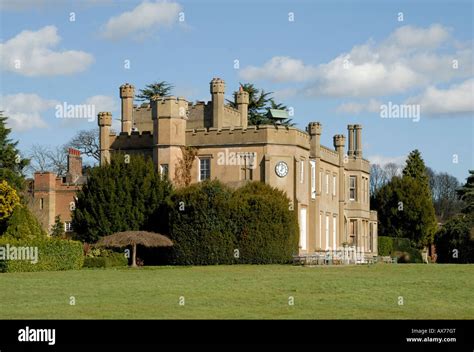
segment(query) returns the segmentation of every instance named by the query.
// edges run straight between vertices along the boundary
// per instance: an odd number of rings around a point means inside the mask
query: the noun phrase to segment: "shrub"
[[[234,192],[231,205],[232,217],[235,229],[237,248],[239,252],[239,262],[255,264],[286,263],[290,262],[293,256],[298,250],[298,225],[295,211],[289,211],[289,200],[284,192],[261,182],[251,182]]]
[[[46,238],[47,235],[34,215],[30,211],[26,206],[20,205],[16,206],[12,214],[8,220],[6,224],[6,228],[4,236],[18,239],[31,240],[37,238]]]
[[[446,222],[439,230],[436,235],[434,243],[436,247],[437,262],[442,263],[474,263],[474,215],[470,215],[460,214]]]
[[[286,263],[291,261],[292,257],[298,250],[298,226],[295,212],[289,210],[289,200],[283,192],[259,182],[253,182],[233,192],[221,183],[217,181],[207,181],[174,191],[169,203],[170,237],[175,244],[171,249],[170,261],[175,264],[194,265],[244,263],[260,264],[267,263]]]
[[[28,260],[0,260],[0,271],[5,272],[47,271],[68,270],[80,269],[83,264],[83,248],[82,243],[75,241],[51,238],[21,239],[17,239],[4,236],[0,238],[0,247],[6,247],[8,244],[11,247],[38,247],[38,263],[32,263]]]
[[[128,266],[128,260],[124,254],[119,252],[114,252],[110,250],[96,248],[91,250],[85,258],[83,267],[96,268],[104,268],[113,267]]]
[[[112,234],[116,232],[130,230],[147,230],[159,232],[167,230],[160,227],[163,223],[155,220],[166,216],[161,211],[167,197],[171,191],[171,184],[158,173],[155,166],[150,158],[132,154],[128,163],[123,154],[115,154],[109,164],[91,169],[87,184],[77,194],[76,207],[72,215],[72,225],[76,233],[76,239],[93,244],[103,236]]]
[[[378,254],[381,256],[390,256],[393,250],[393,238],[391,237],[383,236],[379,236],[378,239]]]
[[[397,263],[422,263],[422,257],[420,251],[416,248],[412,247],[410,239],[406,238],[399,238],[383,236],[378,236],[378,251],[380,256],[393,256],[397,257]]]
[[[128,265],[128,260],[123,253],[113,253],[107,257],[87,257],[84,259],[84,263],[83,267],[87,267],[91,268],[98,267],[104,268],[113,267],[124,267]]]
[[[229,205],[232,194],[231,190],[218,181],[206,181],[176,190],[169,200],[169,235],[174,244],[171,255],[170,261],[175,264],[188,265],[229,264],[233,262],[233,253],[235,246],[235,238],[233,234]]]

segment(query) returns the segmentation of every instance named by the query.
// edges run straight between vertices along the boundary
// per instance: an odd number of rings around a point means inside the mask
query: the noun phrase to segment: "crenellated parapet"
[[[310,139],[308,134],[292,127],[268,125],[262,125],[258,126],[250,126],[247,128],[240,127],[208,128],[186,129],[186,145],[192,146],[213,145],[238,144],[267,144],[296,145],[305,149],[309,149],[309,143]]]

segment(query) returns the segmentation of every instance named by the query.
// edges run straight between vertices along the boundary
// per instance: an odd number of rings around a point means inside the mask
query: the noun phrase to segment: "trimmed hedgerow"
[[[21,240],[3,236],[0,239],[0,247],[7,248],[7,245],[17,247],[38,247],[38,259],[37,263],[33,263],[29,260],[0,260],[0,272],[18,272],[41,271],[52,271],[80,269],[82,267],[84,258],[83,253],[83,246],[81,242],[68,240],[51,238],[39,238],[35,239]]]
[[[390,256],[393,250],[393,238],[391,237],[383,236],[379,236],[377,240],[378,242],[378,254],[381,256]]]
[[[233,233],[229,203],[232,196],[232,191],[221,183],[217,181],[206,181],[176,190],[169,199],[169,235],[174,244],[170,256],[170,260],[173,264],[188,265],[229,264],[233,263],[233,253],[235,248],[235,237]]]
[[[171,251],[170,262],[174,264],[193,265],[202,265],[244,263],[256,264],[273,263],[286,263],[291,261],[293,254],[297,253],[298,227],[295,211],[289,210],[289,200],[283,192],[259,182],[252,182],[241,188],[233,191],[218,181],[204,181],[175,191],[169,200],[169,219],[170,237],[174,243]]]
[[[114,252],[109,250],[101,250],[99,256],[85,256],[83,267],[92,268],[104,268],[113,267],[128,266],[128,259],[122,251],[122,253],[118,252]]]
[[[261,182],[252,182],[236,190],[233,195],[231,205],[231,217],[234,224],[237,247],[239,251],[239,258],[238,262],[254,264],[287,263],[292,260],[292,256],[298,252],[298,224],[295,211],[290,211],[289,200],[284,192]]]

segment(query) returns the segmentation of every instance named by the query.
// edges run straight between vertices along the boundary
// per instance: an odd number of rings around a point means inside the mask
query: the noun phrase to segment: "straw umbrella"
[[[167,237],[160,234],[144,231],[126,231],[122,232],[118,232],[108,236],[101,238],[97,243],[98,246],[113,247],[120,247],[118,248],[126,247],[130,245],[132,246],[132,267],[136,267],[136,254],[137,244],[142,245],[148,247],[168,247],[173,245],[173,242]]]

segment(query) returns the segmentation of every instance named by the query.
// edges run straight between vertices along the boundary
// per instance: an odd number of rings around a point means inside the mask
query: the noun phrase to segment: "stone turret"
[[[122,123],[121,126],[121,132],[131,133],[133,121],[133,108],[134,90],[134,86],[128,83],[126,83],[120,86],[121,110],[122,115],[121,118]]]
[[[310,136],[310,157],[320,158],[321,157],[320,150],[320,139],[322,132],[322,126],[320,122],[311,122],[308,126],[308,132]]]
[[[101,112],[98,114],[99,136],[100,164],[101,166],[105,164],[110,162],[110,128],[112,124],[112,112]]]
[[[238,107],[238,109],[241,115],[241,125],[244,129],[248,127],[248,114],[249,96],[248,92],[244,91],[242,87],[243,86],[240,86],[239,91],[236,95],[236,103]]]
[[[213,78],[210,84],[210,92],[212,96],[213,120],[213,127],[220,129],[224,126],[224,105],[225,83],[222,79],[218,78]]]

